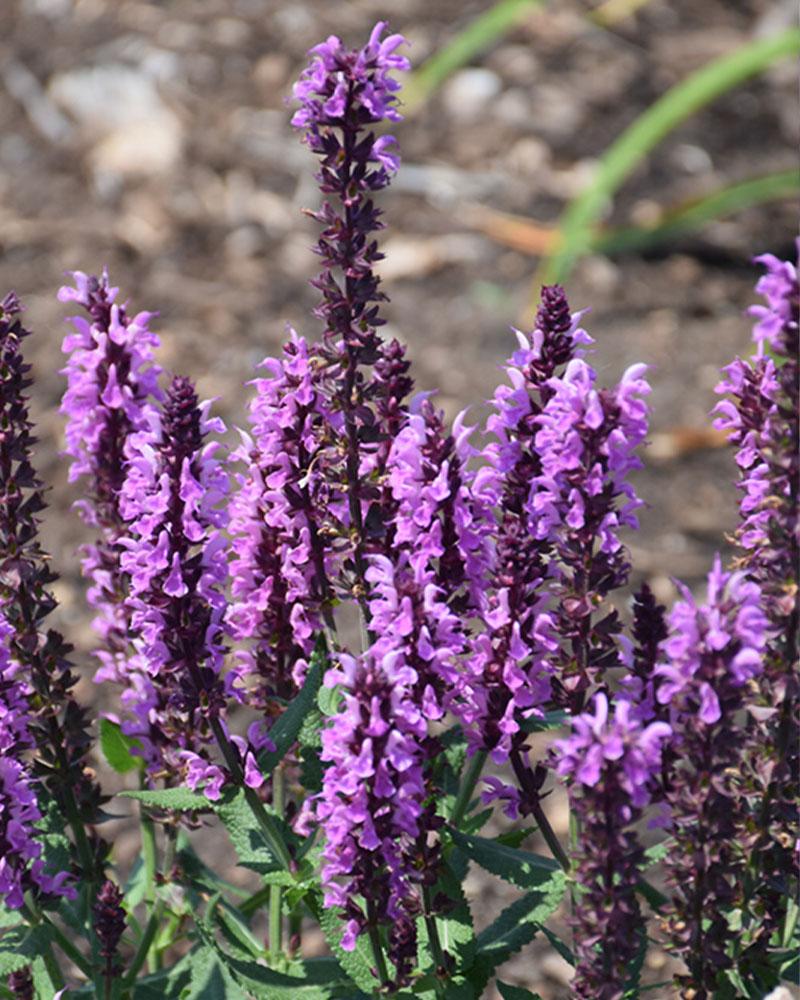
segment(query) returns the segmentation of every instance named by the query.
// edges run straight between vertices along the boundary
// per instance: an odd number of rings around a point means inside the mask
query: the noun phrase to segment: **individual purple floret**
[[[574,995],[582,1000],[622,1000],[629,977],[629,967],[642,946],[643,919],[635,890],[644,853],[634,828],[649,801],[660,776],[662,745],[671,733],[669,724],[657,721],[645,726],[636,719],[627,700],[618,700],[611,715],[605,693],[595,695],[594,710],[572,718],[572,736],[555,742],[556,771],[567,778],[572,791],[570,799],[579,832],[577,880],[581,888],[572,917],[577,967],[571,986]]]
[[[338,476],[347,504],[337,535],[348,551],[341,582],[343,591],[358,599],[367,618],[366,554],[383,531],[383,513],[374,487],[368,482],[394,426],[381,419],[385,381],[373,379],[364,369],[390,357],[376,330],[384,321],[378,316],[378,305],[384,298],[374,266],[382,257],[373,234],[384,227],[371,195],[388,184],[399,163],[390,135],[377,138],[371,128],[385,119],[398,120],[396,93],[400,86],[391,73],[409,68],[408,60],[395,52],[405,39],[397,34],[380,41],[386,24],[379,22],[364,48],[348,51],[335,36],[312,50],[312,61],[294,88],[301,105],[291,122],[302,131],[309,148],[321,157],[321,168],[316,176],[325,200],[314,216],[324,227],[315,250],[322,260],[322,272],[312,283],[323,293],[317,312],[325,327],[318,357],[327,369],[332,410],[341,414],[342,428],[330,452],[340,457]]]
[[[123,723],[123,731],[140,740],[151,778],[166,777],[173,782],[184,780],[193,788],[205,782],[208,797],[217,799],[224,776],[220,768],[206,760],[205,746],[210,740],[210,729],[222,714],[225,702],[221,671],[223,653],[227,541],[222,533],[228,520],[223,504],[227,494],[227,477],[216,455],[219,444],[205,441],[208,434],[224,431],[222,421],[208,416],[210,403],[199,403],[191,382],[175,376],[169,388],[161,417],[154,415],[149,428],[131,436],[128,448],[128,473],[121,495],[120,510],[128,525],[128,536],[122,539],[121,567],[130,581],[128,605],[136,655],[129,688],[122,695],[123,705],[133,717]]]
[[[233,457],[246,464],[230,504],[234,557],[230,567],[233,599],[227,617],[240,661],[228,677],[233,693],[269,716],[280,709],[275,700],[290,700],[302,683],[317,634],[331,618],[332,596],[329,580],[332,554],[326,540],[325,513],[330,507],[330,488],[318,460],[332,421],[305,340],[294,335],[284,348],[284,358],[263,362],[270,377],[255,380],[256,396],[250,407],[251,436],[243,434],[243,443]]]
[[[740,522],[735,537],[739,550],[736,565],[761,586],[766,610],[773,627],[759,681],[760,699],[750,724],[753,760],[758,762],[757,779],[762,798],[756,812],[759,837],[752,850],[751,865],[760,874],[756,891],[748,900],[761,935],[748,952],[755,962],[768,946],[773,931],[782,924],[788,900],[797,894],[796,832],[800,821],[800,745],[796,736],[800,728],[800,667],[798,663],[800,532],[798,504],[800,485],[800,411],[798,375],[800,292],[796,265],[765,254],[756,260],[768,269],[755,288],[767,301],[749,310],[758,319],[753,332],[757,354],[748,360],[736,359],[726,370],[717,391],[730,396],[717,405],[715,426],[728,432],[730,441],[737,447],[736,461],[739,468]]]
[[[143,312],[129,317],[125,306],[116,303],[118,289],[110,286],[106,270],[100,278],[74,271],[75,287],[63,286],[58,295],[61,302],[76,302],[86,310],[89,319],[77,315],[71,321],[76,331],[66,336],[62,348],[69,358],[63,372],[67,377],[67,387],[60,411],[66,415],[66,453],[71,456],[70,481],[84,480],[85,497],[76,505],[87,523],[102,530],[102,539],[83,548],[82,571],[90,585],[87,596],[90,604],[98,613],[93,624],[104,644],[96,653],[102,665],[94,677],[98,681],[123,681],[126,675],[128,647],[128,623],[124,607],[125,584],[120,575],[118,538],[124,528],[119,509],[119,496],[125,477],[125,444],[130,434],[146,427],[148,413],[161,395],[157,382],[161,371],[152,358],[160,339],[149,330],[150,313]]]
[[[545,384],[549,397],[536,422],[535,448],[542,468],[532,482],[528,503],[528,527],[535,538],[550,544],[555,558],[550,573],[558,600],[557,627],[564,641],[559,668],[554,678],[556,700],[576,710],[581,707],[591,686],[602,679],[605,669],[619,662],[616,638],[620,628],[617,612],[612,610],[596,621],[594,616],[608,593],[626,583],[630,569],[627,553],[619,537],[620,528],[639,526],[634,511],[642,504],[627,479],[642,464],[634,452],[647,435],[647,407],[641,398],[651,390],[644,376],[646,365],[634,365],[626,371],[615,390],[595,388],[596,374],[583,358],[570,360],[562,377],[553,377]]]
[[[666,777],[666,798],[670,806],[674,841],[667,862],[673,893],[669,930],[674,944],[689,968],[689,976],[680,982],[693,988],[698,1000],[717,994],[718,974],[732,964],[729,947],[738,937],[725,915],[738,898],[748,852],[747,836],[749,808],[746,798],[747,732],[739,717],[752,696],[752,682],[762,671],[769,624],[763,611],[761,588],[742,573],[723,573],[718,557],[708,579],[707,603],[698,605],[686,587],[669,616],[670,635],[662,647],[662,661],[656,669],[658,702],[669,706],[673,731]]]
[[[74,896],[74,889],[70,886],[66,871],[53,876],[46,875],[42,845],[39,841],[35,824],[42,819],[37,800],[36,782],[24,755],[34,746],[29,726],[29,697],[32,691],[24,679],[20,665],[12,660],[9,651],[14,631],[0,612],[0,898],[8,908],[17,909],[23,905],[23,894],[31,888],[41,893]]]

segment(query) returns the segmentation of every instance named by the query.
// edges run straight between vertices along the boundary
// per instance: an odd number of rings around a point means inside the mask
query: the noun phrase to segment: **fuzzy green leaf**
[[[535,889],[545,886],[558,887],[563,894],[566,880],[563,872],[555,861],[546,857],[506,845],[494,840],[474,835],[466,835],[453,828],[449,828],[454,843],[472,860],[491,873],[523,889]]]
[[[364,934],[358,938],[355,950],[348,952],[341,948],[341,941],[343,926],[339,911],[333,908],[323,908],[321,897],[317,899],[318,912],[315,914],[328,944],[342,968],[355,984],[370,995],[379,983],[371,971],[374,965],[369,945]]]
[[[0,936],[0,978],[4,978],[13,972],[17,971],[32,963],[36,956],[40,954],[52,941],[52,933],[46,925],[40,924],[32,928],[26,926],[16,927],[4,930]]]
[[[193,811],[198,812],[207,812],[212,810],[215,804],[210,801],[205,795],[182,788],[173,788],[160,790],[139,790],[123,791],[117,794],[123,797],[137,800],[147,807],[157,809],[171,810],[179,812]]]
[[[311,657],[310,664],[302,689],[290,703],[268,732],[276,750],[265,750],[259,756],[259,766],[265,777],[270,774],[297,740],[305,719],[315,707],[327,662],[324,641],[319,640]]]
[[[141,746],[140,742],[134,738],[126,736],[122,731],[120,725],[106,718],[101,718],[99,727],[100,737],[100,744],[104,757],[111,768],[118,773],[123,774],[143,766],[143,758],[132,755],[132,749]]]

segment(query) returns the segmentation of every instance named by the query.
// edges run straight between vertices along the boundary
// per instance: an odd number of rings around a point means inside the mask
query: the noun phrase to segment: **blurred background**
[[[673,575],[697,586],[736,520],[732,457],[709,427],[719,367],[749,348],[754,253],[791,255],[797,228],[799,110],[796,95],[797,34],[795,0],[502,0],[406,0],[400,2],[309,0],[3,0],[0,10],[0,294],[13,287],[26,304],[35,382],[33,403],[41,440],[38,465],[52,491],[46,541],[59,573],[60,622],[84,653],[92,643],[73,552],[82,537],[62,459],[60,348],[68,312],[54,297],[67,270],[99,271],[105,264],[133,309],[157,310],[165,367],[193,376],[231,426],[243,421],[246,396],[241,387],[263,356],[277,350],[289,322],[306,336],[318,336],[313,289],[315,225],[300,210],[317,205],[313,159],[290,128],[287,98],[310,47],[332,32],[359,46],[379,18],[407,36],[414,70],[407,88],[407,119],[397,127],[404,167],[382,200],[388,229],[384,235],[387,332],[408,343],[418,389],[434,389],[450,417],[467,405],[478,418],[515,343],[510,325],[530,328],[541,278],[561,277],[574,309],[592,307],[584,324],[597,342],[593,362],[607,384],[637,360],[652,365],[653,440],[637,485],[649,505],[632,545],[636,583],[646,577],[662,601],[673,599]],[[566,962],[534,949],[504,978],[539,989],[546,998],[565,996]]]

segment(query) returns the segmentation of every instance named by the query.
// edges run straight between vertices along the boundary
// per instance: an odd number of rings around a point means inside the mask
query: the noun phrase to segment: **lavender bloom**
[[[370,127],[385,119],[398,120],[396,93],[400,86],[391,73],[408,68],[408,61],[395,51],[405,41],[399,34],[380,40],[386,24],[379,22],[362,50],[347,50],[335,36],[312,50],[313,59],[295,87],[295,97],[302,103],[292,121],[302,131],[309,148],[323,158],[316,178],[326,199],[314,216],[324,227],[316,249],[322,260],[322,274],[312,283],[322,292],[322,302],[316,312],[326,325],[319,355],[329,372],[332,409],[340,413],[344,423],[330,455],[340,454],[338,476],[347,504],[338,533],[351,554],[344,564],[343,589],[359,599],[365,618],[368,614],[366,603],[367,535],[373,540],[382,532],[381,504],[369,503],[378,499],[366,480],[375,463],[380,444],[390,436],[391,426],[382,427],[375,406],[383,387],[364,373],[363,366],[376,364],[386,351],[376,331],[381,322],[377,305],[384,298],[373,266],[382,258],[372,234],[383,227],[371,194],[386,186],[399,164],[390,135],[376,138]]]
[[[271,377],[255,380],[257,394],[249,409],[253,436],[243,435],[243,444],[233,457],[247,464],[230,504],[234,557],[230,567],[233,601],[228,611],[228,624],[240,647],[251,642],[252,647],[238,650],[238,666],[227,676],[231,691],[268,715],[280,710],[275,700],[290,700],[302,683],[316,635],[331,615],[332,596],[329,584],[332,554],[323,541],[325,526],[319,513],[330,509],[330,488],[318,467],[317,458],[332,422],[305,340],[293,335],[280,361],[265,360],[264,365]]]
[[[315,816],[326,832],[324,879],[327,905],[343,905],[347,919],[344,942],[349,948],[375,918],[395,924],[389,951],[400,983],[406,979],[415,941],[414,918],[423,911],[419,886],[435,884],[439,865],[438,846],[428,836],[438,825],[425,776],[425,765],[442,748],[427,736],[427,720],[440,720],[448,707],[456,708],[461,674],[457,659],[465,650],[465,633],[455,608],[464,596],[466,563],[472,542],[468,491],[462,477],[463,463],[468,456],[467,433],[445,436],[441,414],[426,399],[410,415],[391,448],[386,465],[387,488],[391,493],[391,556],[374,554],[365,577],[372,587],[369,603],[370,620],[376,639],[359,662],[342,657],[342,668],[328,673],[326,685],[345,684],[345,704],[328,730],[323,731],[323,759],[335,762],[325,773]],[[375,908],[365,914],[351,898],[363,890]],[[352,756],[368,756],[365,764],[353,762]]]
[[[658,721],[645,726],[636,718],[627,700],[617,701],[612,718],[605,693],[595,695],[594,710],[572,718],[573,735],[554,744],[557,773],[568,778],[572,790],[571,803],[579,822],[580,838],[577,878],[584,892],[577,898],[573,919],[577,968],[571,985],[574,995],[585,1000],[622,1000],[628,978],[628,967],[640,949],[644,923],[635,889],[644,855],[633,827],[648,804],[661,770],[661,745],[670,736],[670,725]]]
[[[665,796],[670,806],[675,844],[667,861],[673,888],[673,909],[668,926],[676,949],[683,955],[690,972],[686,985],[694,987],[698,1000],[714,995],[718,973],[731,965],[729,947],[736,937],[724,914],[738,898],[745,862],[748,805],[744,795],[747,735],[736,716],[747,703],[752,680],[761,674],[769,624],[762,608],[761,589],[741,573],[724,573],[717,559],[708,579],[707,603],[698,606],[686,588],[669,616],[670,635],[663,645],[663,662],[656,667],[658,703],[669,705],[673,730]]]
[[[647,406],[640,398],[651,391],[644,377],[645,365],[635,365],[627,370],[614,390],[596,390],[594,370],[581,358],[570,360],[562,377],[552,377],[545,386],[550,395],[536,422],[535,444],[542,470],[533,480],[527,505],[529,529],[534,537],[550,544],[557,561],[550,566],[556,580],[558,630],[567,643],[555,681],[557,700],[579,710],[591,685],[601,679],[606,668],[619,662],[615,638],[621,628],[614,610],[595,622],[592,615],[608,593],[626,582],[630,566],[618,533],[621,527],[639,527],[634,512],[641,504],[628,480],[629,473],[642,465],[634,452],[647,433]]]
[[[20,665],[12,661],[8,650],[15,632],[0,612],[0,897],[9,908],[17,909],[23,906],[23,893],[31,888],[41,893],[74,896],[74,890],[68,883],[68,873],[60,873],[53,877],[46,874],[41,843],[37,839],[36,823],[42,819],[37,800],[36,782],[24,757],[33,745],[29,724],[29,697],[31,690],[22,678]]]
[[[79,316],[71,318],[75,331],[64,338],[63,351],[70,357],[63,372],[67,377],[67,387],[60,410],[68,417],[66,428],[67,454],[71,456],[70,481],[86,479],[87,498],[76,504],[86,522],[102,529],[103,539],[83,549],[82,570],[89,582],[88,603],[99,612],[93,624],[104,644],[96,653],[102,665],[94,680],[122,682],[126,676],[128,645],[128,623],[123,604],[125,587],[120,575],[118,538],[124,527],[119,509],[119,496],[125,477],[125,442],[131,433],[144,430],[152,403],[162,397],[157,382],[161,370],[152,359],[160,339],[149,330],[150,312],[129,316],[125,306],[115,302],[119,289],[110,286],[107,271],[99,278],[74,271],[75,287],[63,286],[58,295],[61,302],[76,302],[88,312],[89,320]]]
[[[209,403],[200,404],[189,380],[176,376],[170,386],[161,418],[155,415],[149,428],[130,437],[128,473],[120,498],[120,512],[129,525],[129,536],[122,539],[121,567],[131,581],[128,605],[136,655],[129,688],[122,695],[123,706],[134,716],[123,723],[124,731],[140,740],[151,777],[183,778],[192,789],[205,781],[208,798],[218,798],[224,774],[206,759],[205,746],[210,740],[209,730],[222,713],[225,701],[220,673],[223,655],[227,542],[222,534],[228,517],[220,505],[227,494],[227,478],[215,454],[219,445],[205,440],[207,433],[225,430],[220,419],[208,417]]]
[[[20,665],[20,675],[31,695],[27,727],[37,751],[31,772],[49,792],[63,815],[77,816],[87,828],[95,823],[103,798],[86,761],[91,744],[85,711],[74,701],[72,690],[76,682],[68,658],[70,649],[57,631],[45,628],[44,620],[57,603],[48,587],[56,580],[38,540],[38,516],[44,508],[43,487],[30,461],[34,437],[28,411],[26,392],[31,382],[21,349],[23,339],[29,335],[19,319],[22,307],[13,292],[0,303],[0,512],[0,599],[5,620],[13,631],[7,640],[11,659]],[[19,795],[16,801],[26,812],[25,822],[33,822],[34,793],[26,793],[22,774],[14,761],[5,762],[6,793]],[[98,863],[106,849],[101,839],[89,834],[94,863]],[[84,870],[85,878],[93,874]]]
[[[476,605],[485,630],[475,638],[467,666],[469,673],[469,706],[465,720],[470,747],[491,752],[494,761],[501,764],[511,755],[520,774],[524,771],[525,735],[519,723],[539,711],[551,696],[550,660],[558,647],[554,618],[546,609],[544,583],[548,574],[549,543],[529,532],[527,504],[531,483],[542,471],[535,443],[538,420],[549,394],[549,379],[591,339],[579,326],[580,314],[571,315],[563,289],[558,285],[542,287],[542,298],[533,332],[529,336],[516,331],[520,346],[505,366],[510,384],[498,387],[491,402],[494,411],[486,426],[495,439],[481,452],[488,463],[477,475],[471,487],[477,502],[496,511],[489,522],[495,539],[492,557],[477,566]],[[507,811],[516,812],[519,793],[496,779],[489,799],[500,796],[508,802]]]
[[[399,651],[377,660],[370,654],[359,660],[341,654],[339,668],[328,672],[324,683],[328,686],[341,685],[344,703],[330,726],[322,731],[322,759],[330,762],[316,807],[316,818],[324,827],[326,840],[322,873],[326,906],[342,907],[346,921],[341,947],[352,951],[361,932],[387,920],[413,933],[415,917],[421,911],[418,884],[422,875],[415,864],[427,793],[423,767],[427,724],[414,690],[418,677]],[[406,947],[397,963],[399,981],[404,978]],[[357,898],[366,901],[366,913]]]
[[[736,461],[739,468],[740,522],[735,537],[741,552],[736,564],[761,586],[766,612],[773,626],[759,683],[760,695],[750,723],[753,760],[758,761],[757,780],[761,800],[755,813],[759,836],[750,863],[760,875],[754,900],[748,899],[762,934],[750,951],[754,961],[769,945],[771,934],[782,922],[787,900],[796,896],[797,875],[795,845],[800,795],[800,747],[795,735],[800,727],[800,692],[798,688],[798,631],[800,620],[797,593],[800,558],[800,520],[797,515],[800,480],[800,432],[798,370],[800,295],[796,265],[765,255],[756,259],[768,269],[755,288],[767,301],[749,310],[757,319],[753,334],[758,353],[748,360],[736,359],[727,369],[717,390],[731,397],[717,404],[715,426],[729,432],[729,439],[737,448]]]

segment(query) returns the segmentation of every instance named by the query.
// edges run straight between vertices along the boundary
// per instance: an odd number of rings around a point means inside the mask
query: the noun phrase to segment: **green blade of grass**
[[[483,51],[531,12],[544,4],[544,0],[501,0],[473,20],[447,44],[433,55],[407,79],[404,92],[404,114],[409,115],[432,94],[451,74],[471,60],[474,56]]]
[[[732,53],[712,61],[670,89],[633,122],[605,152],[592,182],[568,207],[561,220],[559,248],[546,263],[537,279],[537,285],[564,279],[586,239],[586,233],[592,229],[608,200],[651,150],[672,130],[711,101],[760,72],[779,59],[800,52],[800,29],[793,28],[778,34],[746,44]]]
[[[727,186],[668,213],[655,226],[623,228],[601,233],[590,241],[592,251],[610,254],[643,249],[688,233],[700,228],[709,222],[731,215],[757,205],[800,196],[800,168],[753,178]]]

